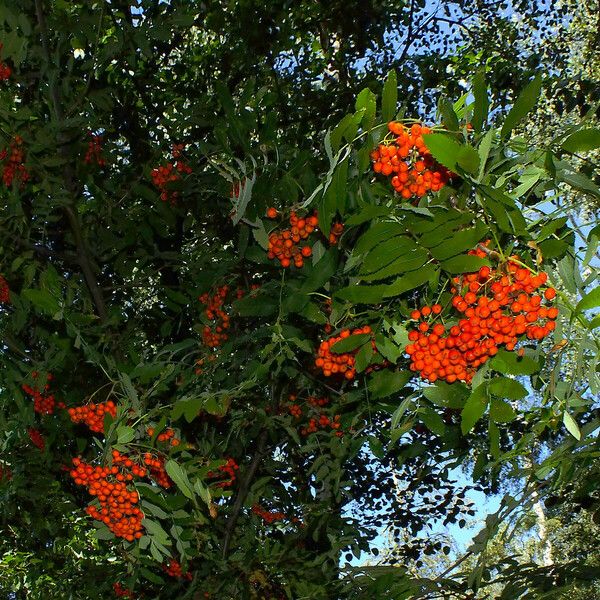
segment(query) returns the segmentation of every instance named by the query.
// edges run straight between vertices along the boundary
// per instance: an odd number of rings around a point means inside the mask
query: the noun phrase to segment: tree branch
[[[93,269],[84,240],[81,226],[75,206],[75,180],[70,166],[67,162],[63,174],[66,189],[71,193],[71,205],[64,208],[72,231],[77,251],[77,259],[89,290],[98,315],[102,322],[106,321],[108,315],[104,299]],[[49,86],[58,131],[57,138],[59,154],[66,158],[67,148],[63,142],[61,128],[64,118],[64,113],[58,87],[54,79]],[[43,0],[35,0],[36,13],[39,27],[43,52],[48,68],[50,65],[50,56],[48,32],[43,6]]]
[[[239,487],[234,504],[232,508],[232,512],[226,526],[223,544],[222,555],[223,559],[227,558],[232,535],[238,519],[256,472],[265,452],[268,433],[267,429],[263,429],[259,435],[255,451],[251,462]]]

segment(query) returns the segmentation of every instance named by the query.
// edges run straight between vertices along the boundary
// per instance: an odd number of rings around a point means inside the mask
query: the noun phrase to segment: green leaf
[[[442,118],[443,124],[446,129],[453,131],[458,131],[460,126],[459,125],[459,121],[452,104],[448,99],[441,95],[438,101],[438,112]]]
[[[419,416],[422,421],[431,432],[442,437],[446,432],[446,427],[444,422],[440,415],[436,411],[429,407],[424,407],[419,410]]]
[[[337,152],[341,145],[343,135],[345,131],[353,121],[354,115],[352,114],[346,114],[342,119],[335,127],[331,132],[329,139],[331,146],[333,152]]]
[[[336,166],[332,175],[331,181],[324,193],[319,208],[319,225],[325,237],[329,235],[331,223],[338,211],[342,216],[345,212],[347,191],[348,159],[345,159]]]
[[[587,129],[582,129],[571,134],[562,142],[561,147],[565,150],[573,153],[590,151],[600,147],[600,129],[596,128],[589,128]]]
[[[501,130],[501,137],[506,139],[514,128],[534,107],[538,100],[541,90],[542,81],[540,73],[532,81],[527,84],[518,97],[506,118]]]
[[[367,255],[364,260],[360,271],[360,275],[372,273],[380,270],[399,258],[402,258],[409,254],[418,250],[417,244],[411,239],[407,237],[397,236],[390,239],[384,240],[376,246]]]
[[[433,133],[429,134],[424,134],[423,137],[425,144],[433,156],[438,162],[452,171],[457,171],[457,159],[463,146],[447,135],[439,133]]]
[[[478,71],[473,79],[472,89],[474,98],[474,102],[472,122],[473,127],[476,132],[480,132],[484,127],[488,119],[489,103],[488,92],[484,74],[483,71]]]
[[[485,173],[485,169],[486,165],[494,139],[495,134],[495,130],[489,130],[483,137],[480,142],[478,146],[478,152],[480,159],[480,165],[479,172],[477,178],[479,182],[482,180]]]
[[[131,442],[135,436],[135,432],[133,428],[128,426],[119,426],[117,429],[117,444],[125,444]]]
[[[422,248],[417,247],[399,257],[385,267],[370,274],[365,275],[361,272],[359,275],[363,281],[378,281],[421,268],[427,261],[429,257],[427,252]]]
[[[577,423],[574,419],[569,413],[565,411],[563,415],[563,422],[566,428],[569,432],[575,439],[580,440],[581,438],[581,432]]]
[[[379,285],[369,286],[353,285],[342,289],[335,293],[335,297],[355,303],[371,304],[375,304],[382,301],[385,293],[389,287],[388,285]]]
[[[459,382],[455,382],[451,384],[446,383],[442,381],[437,381],[435,385],[422,388],[423,395],[430,401],[438,406],[456,409],[461,409],[464,407],[466,398],[469,396],[469,389],[463,384]]]
[[[400,420],[410,405],[412,401],[409,396],[402,401],[398,407],[394,412],[391,419],[391,423],[390,428],[392,431],[396,429]]]
[[[489,390],[492,394],[501,398],[507,398],[517,400],[526,397],[528,393],[527,389],[519,382],[513,379],[505,377],[496,377],[489,383]]]
[[[186,419],[189,422],[193,421],[198,415],[204,403],[201,398],[184,398],[177,401],[172,410],[171,416],[173,420],[177,420],[181,418],[184,414]]]
[[[438,245],[430,249],[431,255],[437,260],[445,260],[457,255],[465,253],[472,248],[488,234],[488,227],[482,222],[478,220],[475,227],[456,232],[448,239],[444,240]]]
[[[453,257],[442,262],[441,266],[443,270],[451,274],[464,273],[472,273],[478,271],[483,266],[490,266],[490,263],[488,259],[470,255],[461,255]]]
[[[142,524],[147,531],[150,536],[156,540],[159,544],[164,545],[171,545],[171,542],[167,533],[158,522],[147,518],[142,519]]]
[[[410,371],[396,371],[382,370],[377,371],[372,374],[368,384],[368,388],[373,398],[383,398],[391,395],[404,388],[413,375]]]
[[[576,314],[586,310],[589,310],[600,306],[600,286],[597,286],[584,296],[581,299],[577,304],[575,310]]]
[[[178,463],[173,460],[168,460],[165,465],[165,469],[170,478],[171,478],[178,488],[187,498],[191,499],[195,498],[192,486],[185,471]]]
[[[383,87],[382,98],[382,119],[385,123],[391,121],[396,115],[396,110],[398,95],[398,89],[397,78],[395,70],[391,70],[388,74]]]
[[[473,175],[477,174],[480,166],[480,158],[476,149],[468,145],[463,145],[460,150],[457,159],[457,164],[465,171]]]
[[[330,248],[309,270],[306,264],[303,270],[307,275],[299,290],[304,293],[312,292],[324,286],[331,278],[336,271],[338,262],[338,252],[336,248]]]
[[[361,373],[367,368],[370,363],[373,356],[373,350],[372,345],[367,343],[362,346],[355,356],[355,367],[357,372]]]
[[[234,302],[233,307],[234,311],[241,316],[269,316],[275,314],[278,309],[278,300],[272,296],[264,294],[260,294],[257,298],[253,295],[248,295]]]
[[[21,295],[31,302],[36,308],[42,312],[52,316],[60,310],[60,306],[58,301],[50,292],[36,289],[24,289]]]
[[[358,111],[364,110],[364,114],[362,118],[362,123],[364,128],[367,129],[371,127],[374,121],[376,110],[376,96],[370,89],[364,88],[358,95],[355,105],[355,110]]]
[[[461,428],[463,435],[465,435],[472,430],[475,425],[485,413],[488,403],[487,384],[483,383],[474,390],[473,391],[467,400],[461,414]]]
[[[497,423],[506,423],[512,421],[517,415],[509,403],[504,400],[497,398],[492,398],[490,406],[490,418]]]
[[[335,343],[331,346],[330,350],[335,353],[343,353],[350,352],[356,349],[366,343],[371,337],[369,334],[358,334],[354,335],[351,335]]]
[[[435,265],[429,264],[417,270],[413,271],[398,279],[395,283],[385,286],[384,297],[394,297],[416,288],[426,283],[438,273],[438,269]]]
[[[489,363],[492,369],[501,373],[512,375],[530,375],[539,371],[539,364],[531,358],[527,356],[519,357],[515,352],[511,352],[504,350],[499,350],[498,352]]]
[[[209,505],[211,501],[211,494],[209,488],[205,486],[201,480],[197,479],[194,484],[194,490],[207,505]]]

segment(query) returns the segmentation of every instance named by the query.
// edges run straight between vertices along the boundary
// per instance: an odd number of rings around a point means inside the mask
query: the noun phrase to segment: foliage
[[[516,85],[508,85],[505,59],[480,70],[468,66],[469,94],[447,82],[446,64],[461,70],[475,56],[464,50],[453,63],[444,45],[421,53],[447,17],[436,15],[419,40],[413,28],[427,7],[424,2],[357,3],[241,3],[154,2],[68,3],[0,2],[3,74],[0,84],[0,132],[3,140],[0,233],[0,306],[2,559],[0,581],[7,598],[105,598],[114,593],[187,598],[466,598],[497,578],[509,580],[505,598],[537,598],[590,579],[589,570],[562,558],[552,568],[505,559],[489,564],[488,545],[502,526],[541,497],[577,487],[573,500],[596,517],[600,512],[596,472],[598,376],[596,230],[589,231],[585,252],[561,202],[565,195],[594,207],[600,197],[593,170],[579,167],[570,156],[599,148],[598,129],[578,123],[542,142],[520,136],[548,78],[536,69],[534,53],[514,65]],[[526,302],[532,336],[507,334],[485,358],[468,358],[469,370],[433,378],[406,355],[418,319],[464,328],[462,313],[473,323],[466,289],[471,282],[487,292],[503,277],[537,283],[507,292],[546,295]],[[495,491],[509,472],[527,483],[515,495],[508,494],[472,543],[469,573],[457,572],[460,560],[440,573],[418,578],[396,563],[449,548],[422,535],[433,521],[462,524],[475,513],[466,496],[469,489]],[[371,547],[384,521],[404,542],[394,564],[356,566],[356,560]],[[397,186],[383,167],[395,146],[407,149],[403,160],[408,186]],[[404,24],[407,36],[394,60],[386,50],[394,18]],[[490,36],[494,28],[484,23],[493,3],[481,3],[477,36]],[[461,465],[471,470],[473,483],[457,484],[451,472]],[[549,445],[538,465],[524,461],[539,442]],[[533,14],[551,24],[562,17],[535,5]],[[420,128],[419,107],[436,123],[430,131]],[[424,76],[438,57],[441,71]],[[404,97],[419,86],[428,92]],[[500,14],[493,23],[509,26]]]

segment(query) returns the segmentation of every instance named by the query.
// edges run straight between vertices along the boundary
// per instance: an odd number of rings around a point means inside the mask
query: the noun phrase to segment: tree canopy
[[[1,598],[204,598],[309,599],[560,598],[598,588],[598,556],[586,554],[600,526],[598,445],[599,341],[598,241],[599,157],[597,33],[589,23],[595,3],[495,2],[289,2],[0,0],[0,550]],[[463,553],[438,527],[465,527],[479,512],[470,498],[473,491],[499,496],[499,505]],[[386,531],[394,548],[378,559],[376,546]]]

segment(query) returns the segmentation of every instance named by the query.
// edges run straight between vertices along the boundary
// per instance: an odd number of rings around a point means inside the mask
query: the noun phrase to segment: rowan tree
[[[405,69],[409,50],[426,46],[414,32],[425,3],[377,5],[254,3],[147,2],[73,3],[2,2],[0,74],[1,200],[0,306],[2,558],[0,577],[7,598],[434,598],[467,598],[495,578],[506,578],[511,597],[532,598],[549,586],[561,591],[590,575],[570,561],[536,567],[486,562],[486,546],[511,516],[596,468],[598,368],[596,257],[597,229],[589,231],[584,257],[581,235],[569,225],[564,195],[593,204],[599,196],[592,164],[600,132],[584,120],[543,141],[522,134],[543,87],[551,89],[552,75],[517,60],[515,86],[473,65],[463,92],[441,71],[429,80],[426,93],[410,95],[436,55],[450,63],[444,43],[425,57],[413,54],[414,74]],[[525,482],[473,541],[470,572],[457,571],[461,558],[438,576],[417,579],[402,565],[425,554],[450,552],[446,544],[423,535],[432,522],[461,523],[474,514],[468,490],[494,491],[516,469]],[[404,542],[388,565],[356,566],[386,524]],[[398,58],[369,68],[359,62],[385,49],[393,16],[409,28]],[[587,512],[599,518],[598,488],[593,481],[581,490]],[[527,464],[533,447],[550,438],[552,453]],[[473,482],[456,483],[452,470],[468,468]],[[436,36],[445,17],[436,14],[427,35]]]

